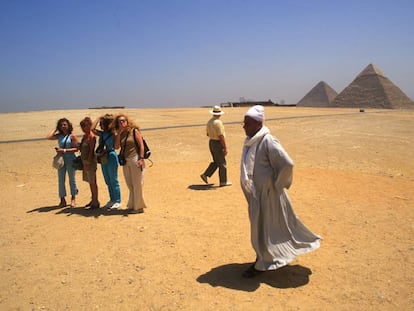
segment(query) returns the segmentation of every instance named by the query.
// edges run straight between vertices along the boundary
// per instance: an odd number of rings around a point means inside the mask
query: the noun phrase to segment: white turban
[[[264,122],[265,117],[264,114],[264,107],[260,105],[256,105],[252,107],[246,112],[245,116],[251,117],[253,119],[257,121]]]

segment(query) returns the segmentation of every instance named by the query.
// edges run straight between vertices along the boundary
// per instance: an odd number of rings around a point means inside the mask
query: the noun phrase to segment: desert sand
[[[60,117],[67,117],[73,122],[76,134],[80,134],[79,121],[85,116],[97,117],[110,110],[66,110],[0,114],[0,176],[1,180],[0,235],[0,310],[414,310],[414,264],[414,111],[390,110],[324,109],[287,107],[267,107],[266,124],[281,142],[295,162],[293,186],[288,190],[298,217],[314,232],[324,237],[319,250],[299,257],[288,266],[252,279],[243,279],[241,274],[255,258],[250,244],[247,205],[238,183],[241,151],[244,134],[241,124],[246,108],[226,108],[222,119],[226,127],[228,148],[228,175],[234,186],[219,188],[217,172],[211,179],[215,186],[205,187],[199,177],[210,161],[205,125],[209,117],[208,108],[156,109],[129,109],[121,110],[137,121],[152,150],[153,166],[146,169],[144,192],[148,207],[143,214],[128,215],[125,211],[85,210],[82,206],[90,200],[89,188],[77,172],[79,192],[76,208],[58,208],[57,173],[51,166],[55,142],[44,139]],[[108,193],[99,167],[97,172],[101,203],[108,202]],[[128,192],[120,169],[123,202]]]

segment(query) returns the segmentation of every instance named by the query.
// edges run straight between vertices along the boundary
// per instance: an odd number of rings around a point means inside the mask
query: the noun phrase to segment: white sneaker
[[[109,208],[112,210],[117,209],[121,207],[121,204],[117,202],[116,202]]]
[[[232,184],[232,183],[228,181],[229,182],[221,183],[220,182],[220,187],[229,186],[233,185]]]

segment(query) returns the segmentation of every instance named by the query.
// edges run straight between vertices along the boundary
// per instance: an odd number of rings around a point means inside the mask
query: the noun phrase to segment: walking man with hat
[[[227,150],[225,138],[225,132],[223,122],[219,119],[224,113],[219,106],[214,106],[212,110],[210,110],[212,117],[207,123],[206,129],[209,140],[209,149],[212,156],[213,160],[209,165],[203,174],[200,175],[201,179],[208,185],[208,178],[210,178],[218,168],[219,170],[219,175],[220,187],[226,186],[230,186],[232,183],[227,180],[227,173],[226,160]]]

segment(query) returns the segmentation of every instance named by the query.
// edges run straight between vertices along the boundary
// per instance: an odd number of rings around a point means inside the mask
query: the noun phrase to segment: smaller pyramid
[[[297,104],[296,106],[303,107],[330,107],[330,104],[334,99],[337,96],[337,92],[326,83],[324,81],[320,81],[317,85],[310,90]]]
[[[386,77],[382,71],[373,64],[369,64],[331,103],[331,107],[362,108],[398,109],[403,108],[414,108],[414,102],[405,94],[392,82]]]

